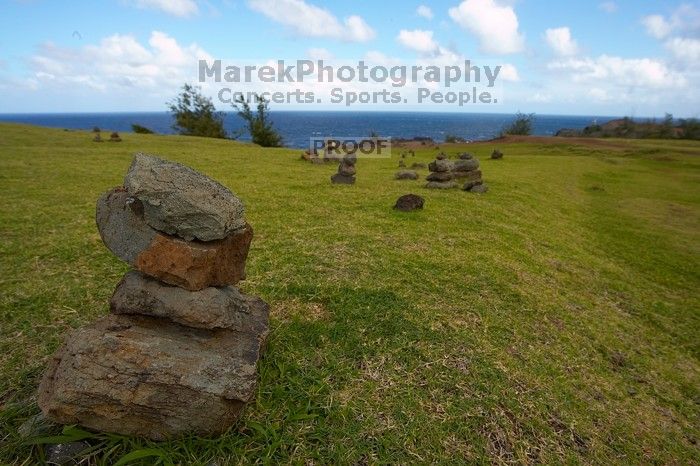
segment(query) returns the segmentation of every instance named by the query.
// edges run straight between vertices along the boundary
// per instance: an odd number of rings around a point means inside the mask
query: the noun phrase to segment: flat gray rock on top
[[[221,239],[245,226],[243,203],[229,189],[208,177],[190,168],[180,164],[163,160],[146,154],[136,154],[125,178],[124,185],[129,195],[142,202],[145,222],[154,229],[168,234],[175,235],[188,241],[194,240],[209,241]]]

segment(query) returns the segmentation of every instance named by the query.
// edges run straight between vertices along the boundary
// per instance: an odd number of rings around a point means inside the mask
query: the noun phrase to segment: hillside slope
[[[26,420],[38,412],[33,395],[48,358],[68,331],[107,313],[109,296],[127,268],[102,245],[93,220],[98,194],[120,183],[135,151],[147,152],[190,165],[225,184],[244,200],[255,235],[242,288],[269,301],[272,309],[272,336],[262,365],[258,398],[228,435],[215,439],[186,439],[157,444],[97,435],[96,461],[111,462],[126,453],[149,445],[176,463],[275,461],[321,463],[488,462],[700,463],[700,143],[684,141],[609,141],[597,147],[543,139],[501,143],[504,160],[488,160],[493,144],[467,146],[480,160],[489,194],[424,190],[425,169],[418,182],[392,180],[399,159],[359,160],[356,186],[333,186],[328,180],[337,167],[301,162],[298,151],[262,148],[227,141],[171,136],[123,134],[123,143],[92,143],[90,133],[0,124],[0,271],[0,462],[18,463],[41,455],[39,448],[25,445]],[[404,214],[390,209],[397,197],[411,191],[426,198],[425,210]],[[406,162],[433,160],[436,151],[419,150]],[[459,146],[442,146],[451,155]]]

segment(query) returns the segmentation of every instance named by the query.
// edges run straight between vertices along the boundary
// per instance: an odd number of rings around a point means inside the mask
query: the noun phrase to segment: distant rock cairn
[[[475,193],[485,193],[488,189],[487,185],[483,183],[482,177],[482,173],[479,169],[479,161],[471,154],[465,152],[460,154],[454,163],[453,170],[454,179],[465,182],[462,187],[463,190]]]
[[[464,182],[462,189],[469,192],[480,193],[486,192],[488,188],[483,182],[478,160],[472,155],[468,153],[459,154],[458,159],[454,161],[447,160],[447,156],[442,153],[437,155],[436,160],[430,163],[428,167],[431,173],[426,178],[427,182],[426,187],[434,189],[449,189],[458,187],[458,182]]]
[[[356,160],[356,156],[353,154],[346,154],[342,159],[340,163],[338,168],[338,172],[331,177],[332,183],[337,184],[355,184],[356,167],[355,169]]]
[[[254,397],[257,380],[257,366],[268,332],[269,306],[259,298],[243,294],[234,286],[245,277],[245,263],[253,234],[252,228],[245,222],[242,202],[224,186],[186,166],[137,153],[126,176],[123,187],[114,188],[101,196],[97,204],[97,226],[104,243],[110,251],[133,267],[117,286],[110,303],[110,314],[70,334],[64,344],[53,356],[40,384],[38,404],[48,418],[61,424],[78,424],[91,429],[160,440],[186,434],[213,435],[225,432],[239,417],[246,403]]]
[[[431,173],[426,178],[427,181],[426,188],[437,189],[449,189],[457,187],[457,183],[453,182],[454,176],[452,172],[454,166],[444,153],[439,153],[434,161],[429,163],[428,168]]]

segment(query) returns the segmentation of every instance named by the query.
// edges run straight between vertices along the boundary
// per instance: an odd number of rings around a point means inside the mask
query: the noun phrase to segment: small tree
[[[672,114],[666,113],[663,121],[661,125],[660,134],[660,138],[672,138],[675,136],[674,119]]]
[[[524,114],[519,111],[516,114],[516,118],[509,126],[504,129],[504,133],[508,135],[530,135],[532,131],[532,127],[535,116],[535,113],[528,114]]]
[[[167,104],[175,119],[175,123],[173,127],[180,135],[196,136],[218,138],[226,138],[226,133],[223,126],[223,119],[224,117],[222,112],[216,112],[215,107],[211,99],[202,95],[200,91],[192,85],[184,84],[182,91],[173,102]]]
[[[268,101],[264,98],[255,93],[255,100],[257,104],[257,112],[253,112],[250,106],[243,96],[239,95],[233,106],[237,111],[239,116],[247,122],[253,143],[265,147],[282,147],[282,137],[274,128],[272,123],[269,119],[269,112]]]

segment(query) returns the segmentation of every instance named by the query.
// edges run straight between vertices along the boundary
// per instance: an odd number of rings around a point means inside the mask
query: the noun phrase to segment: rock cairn
[[[101,196],[97,204],[97,226],[103,241],[110,251],[133,267],[119,283],[110,301],[110,314],[72,333],[52,358],[39,387],[38,403],[47,418],[62,424],[78,424],[92,429],[159,440],[186,434],[215,435],[224,432],[232,425],[255,394],[258,362],[268,333],[269,306],[259,298],[243,294],[235,285],[245,277],[245,263],[253,233],[246,221],[242,202],[224,186],[185,166],[137,153],[126,176],[123,187],[114,188]]]
[[[504,155],[499,149],[495,149],[492,153],[491,155],[491,159],[502,159]]]
[[[112,132],[109,140],[111,142],[121,142],[122,140],[118,133],[119,132]]]
[[[479,192],[487,186],[483,184],[482,173],[479,169],[479,162],[471,153],[460,153],[454,164],[453,169],[453,175],[456,180],[464,181],[463,190],[473,192]]]
[[[439,153],[433,162],[429,163],[428,168],[431,173],[426,178],[427,181],[426,188],[437,189],[448,189],[456,187],[457,185],[453,180],[454,177],[452,173],[453,167],[453,163],[447,159],[447,156],[443,153]]]
[[[331,177],[332,183],[337,184],[355,184],[355,178],[356,170],[355,166],[356,162],[356,156],[353,154],[346,154],[342,159],[340,163],[338,168],[338,172]]]

